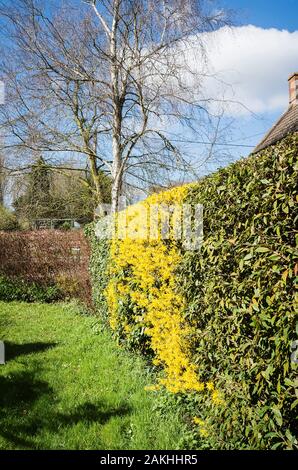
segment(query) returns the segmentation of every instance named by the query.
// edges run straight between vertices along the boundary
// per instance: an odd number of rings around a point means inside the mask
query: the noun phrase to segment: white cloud
[[[208,33],[204,36],[209,62],[208,66],[210,73],[214,74],[214,78],[208,78],[204,84],[204,96],[221,98],[224,94],[225,99],[238,101],[243,105],[228,105],[228,113],[232,115],[249,113],[245,107],[255,113],[271,112],[286,109],[288,102],[288,84],[287,80],[290,74],[298,70],[298,30],[292,33],[285,30],[265,29],[250,25],[239,27],[229,28],[225,27],[214,33]],[[194,50],[191,59],[195,63],[196,54]]]

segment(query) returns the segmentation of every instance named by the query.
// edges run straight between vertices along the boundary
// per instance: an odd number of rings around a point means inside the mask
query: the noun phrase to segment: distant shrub
[[[9,302],[10,301],[38,302],[52,303],[53,302],[58,301],[64,298],[64,293],[56,286],[41,286],[34,283],[29,283],[22,280],[11,280],[4,277],[0,275],[0,300]]]
[[[82,286],[81,285],[79,280],[74,274],[72,277],[68,274],[64,274],[62,273],[58,275],[57,275],[55,279],[56,284],[60,291],[64,293],[64,296],[71,298],[80,298],[81,294],[80,290]]]
[[[16,216],[10,211],[6,208],[1,205],[0,206],[0,231],[10,231],[17,230],[18,228],[18,222]]]
[[[88,270],[89,258],[89,248],[88,243],[82,231],[78,230],[64,232],[60,230],[36,230],[36,231],[0,233],[0,274],[6,278],[18,282],[22,280],[27,284],[39,286],[45,288],[57,285],[60,291],[65,293],[65,298],[74,295],[86,303],[91,303],[89,274]]]
[[[59,228],[62,230],[67,231],[71,230],[71,223],[67,221],[65,221]]]

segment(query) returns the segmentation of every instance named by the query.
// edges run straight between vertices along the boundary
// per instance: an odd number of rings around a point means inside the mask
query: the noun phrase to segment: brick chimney
[[[288,80],[289,82],[289,105],[292,106],[297,105],[298,103],[298,72],[295,72],[290,76]]]

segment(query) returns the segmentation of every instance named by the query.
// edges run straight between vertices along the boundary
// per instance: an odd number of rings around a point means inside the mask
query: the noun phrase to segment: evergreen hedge
[[[110,243],[108,239],[99,239],[95,234],[95,222],[85,226],[84,232],[86,237],[87,237],[90,245],[90,252],[89,271],[92,289],[92,301],[97,311],[106,322],[108,318],[108,308],[106,300],[105,292],[108,282],[108,266]]]
[[[178,278],[187,301],[186,317],[195,325],[196,334],[193,355],[200,377],[204,380],[213,380],[225,396],[226,406],[216,410],[212,404],[204,402],[197,405],[198,411],[208,423],[211,430],[209,445],[219,448],[292,448],[297,446],[298,365],[291,361],[291,346],[298,337],[297,286],[298,260],[297,256],[298,234],[297,228],[298,176],[298,137],[293,135],[259,153],[219,171],[192,187],[188,195],[188,202],[204,204],[204,241],[200,253],[190,252],[185,255]]]

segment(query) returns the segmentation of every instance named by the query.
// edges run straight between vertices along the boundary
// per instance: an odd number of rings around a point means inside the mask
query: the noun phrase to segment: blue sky
[[[221,28],[218,32],[206,34],[207,55],[210,69],[216,78],[207,79],[203,88],[206,97],[216,100],[224,99],[231,102],[227,106],[221,123],[222,131],[215,147],[213,160],[205,161],[211,145],[199,144],[199,140],[212,141],[212,131],[204,138],[197,137],[197,143],[184,143],[180,146],[197,164],[197,175],[202,176],[249,154],[288,107],[288,76],[298,70],[298,0],[217,0],[216,7],[231,11],[233,28]],[[196,136],[178,128],[170,129],[169,136],[176,132],[181,140],[195,140]],[[197,54],[188,58],[191,65],[200,70],[200,65],[196,60]]]
[[[294,31],[298,29],[298,4],[297,0],[270,0],[224,0],[223,3],[226,7],[235,10],[237,17],[238,23],[243,24],[251,24],[265,28],[269,28],[273,27],[279,29],[286,29],[289,31]]]
[[[288,78],[290,74],[298,70],[298,0],[219,0],[218,5],[224,8],[233,10],[233,32],[221,31],[215,37],[216,46],[210,47],[209,57],[214,66],[214,70],[218,72],[223,81],[232,85],[233,95],[228,93],[231,99],[237,100],[250,110],[246,112],[244,108],[235,108],[228,114],[227,119],[232,119],[233,123],[225,140],[235,145],[231,146],[217,146],[218,153],[227,156],[220,159],[223,163],[219,165],[215,162],[202,168],[202,174],[208,173],[227,163],[249,154],[251,149],[257,144],[274,123],[287,108],[288,104]],[[208,83],[207,92],[216,95],[214,84]],[[196,150],[203,153],[209,150],[206,146]],[[251,148],[243,145],[251,145]]]

